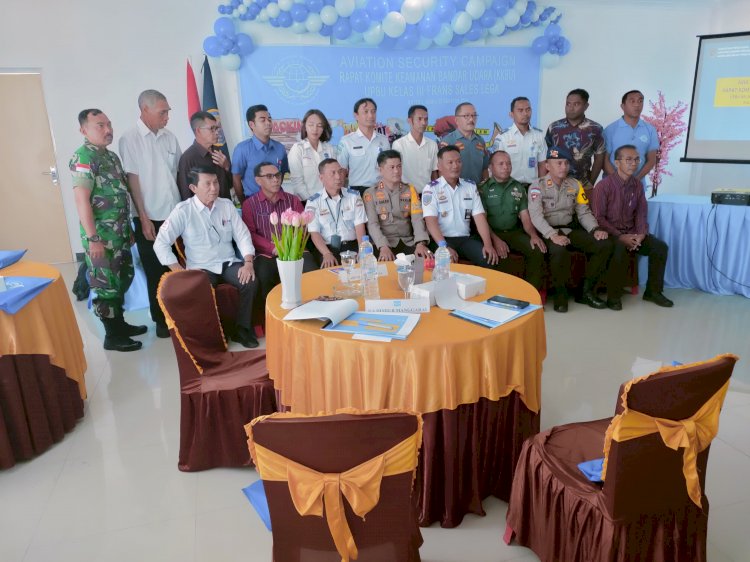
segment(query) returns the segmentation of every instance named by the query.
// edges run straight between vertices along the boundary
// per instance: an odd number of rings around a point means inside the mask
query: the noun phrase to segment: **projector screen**
[[[741,33],[700,36],[687,140],[683,161],[694,162],[750,163],[750,31]]]

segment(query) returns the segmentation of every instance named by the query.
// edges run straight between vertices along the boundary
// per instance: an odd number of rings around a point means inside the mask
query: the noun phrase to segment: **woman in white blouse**
[[[307,111],[302,120],[301,140],[294,144],[289,151],[288,156],[290,171],[289,180],[284,182],[284,190],[297,196],[302,200],[303,204],[315,193],[323,188],[319,178],[318,164],[325,158],[336,158],[336,150],[329,142],[332,135],[332,129],[325,115],[319,109],[312,109]]]

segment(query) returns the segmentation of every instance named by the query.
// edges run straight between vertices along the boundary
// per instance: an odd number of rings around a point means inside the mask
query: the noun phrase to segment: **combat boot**
[[[132,325],[127,323],[124,319],[122,312],[120,312],[114,319],[118,335],[128,337],[142,335],[146,333],[148,329],[146,325]]]
[[[105,329],[105,337],[103,345],[105,350],[111,350],[123,352],[135,351],[141,349],[142,343],[120,333],[119,328],[118,319],[114,318],[103,318],[101,319]]]

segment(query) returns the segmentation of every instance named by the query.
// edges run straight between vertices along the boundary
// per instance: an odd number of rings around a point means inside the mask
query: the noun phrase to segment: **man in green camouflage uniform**
[[[78,117],[85,142],[74,154],[70,161],[76,205],[80,221],[80,231],[88,268],[90,285],[96,295],[93,301],[94,311],[104,325],[106,334],[104,342],[104,349],[122,351],[133,351],[141,348],[142,343],[129,337],[147,332],[146,326],[133,326],[126,323],[123,316],[124,296],[133,279],[134,273],[130,247],[133,243],[133,235],[130,222],[130,210],[127,179],[118,156],[105,148],[114,140],[111,123],[105,114],[96,108],[81,111]]]

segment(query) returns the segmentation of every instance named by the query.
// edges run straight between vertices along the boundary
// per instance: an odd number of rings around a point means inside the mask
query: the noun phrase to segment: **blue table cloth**
[[[24,250],[0,250],[0,270],[11,265],[21,259],[26,252],[25,248]]]
[[[9,314],[15,314],[31,301],[35,297],[51,283],[54,279],[34,277],[10,276],[12,277],[4,277],[6,287],[6,291],[0,291],[0,310]]]
[[[648,219],[650,233],[669,245],[669,256],[666,267],[665,284],[666,288],[689,288],[722,295],[738,294],[750,298],[750,206],[712,205],[709,196],[683,195],[659,195],[648,201]],[[647,276],[647,259],[640,259],[639,276],[641,283],[645,283]]]

